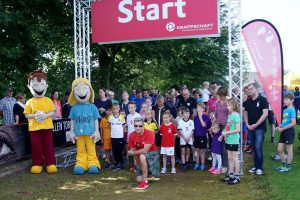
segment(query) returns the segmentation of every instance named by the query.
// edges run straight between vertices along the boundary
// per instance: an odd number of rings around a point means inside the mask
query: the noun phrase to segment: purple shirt
[[[222,140],[221,142],[217,140],[219,139],[218,138],[222,135],[222,131],[220,130],[217,134],[213,134],[212,143],[212,150],[211,148],[212,153],[218,154],[221,155],[222,153]]]
[[[201,123],[198,114],[194,119],[194,124],[195,128],[194,132],[194,136],[206,136],[207,129],[210,128],[211,124],[209,117],[207,114],[203,114],[202,117],[203,121],[207,124],[206,125],[204,128]]]
[[[217,101],[216,106],[216,111],[215,109],[216,117],[216,122],[222,125],[226,125],[227,124],[227,120],[229,112],[227,108],[227,104],[225,102],[222,106],[220,101],[221,100]]]

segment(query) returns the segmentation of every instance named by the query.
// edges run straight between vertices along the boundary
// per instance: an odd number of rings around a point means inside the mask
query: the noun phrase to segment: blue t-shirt
[[[292,118],[296,118],[296,113],[294,107],[289,107],[291,108],[287,108],[283,110],[282,126],[282,127],[286,127],[287,125],[291,123]]]
[[[142,97],[139,99],[137,98],[134,100],[136,104],[136,112],[140,112],[141,108],[141,106],[145,101],[146,100]]]
[[[82,135],[92,135],[95,131],[95,120],[100,118],[100,116],[97,108],[94,104],[90,103],[86,104],[80,103],[76,103],[72,108],[69,117],[72,120],[74,120],[74,132],[77,136]]]

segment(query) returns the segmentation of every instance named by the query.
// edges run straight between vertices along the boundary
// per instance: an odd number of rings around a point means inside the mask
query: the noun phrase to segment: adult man
[[[196,102],[194,98],[190,96],[190,93],[188,89],[187,88],[183,88],[181,93],[183,98],[179,98],[179,101],[177,106],[178,108],[181,107],[185,107],[189,109],[191,115],[191,117],[194,112],[194,109],[196,109]]]
[[[14,120],[13,109],[15,102],[16,104],[16,99],[11,96],[13,96],[13,92],[12,88],[8,88],[6,92],[6,96],[2,99],[0,101],[0,115],[4,116],[3,117],[3,122],[2,124],[3,126],[8,125],[12,125],[14,124]]]
[[[151,98],[152,104],[152,106],[154,106],[156,102],[156,98],[155,100],[154,96],[150,96],[148,90],[147,89],[143,89],[143,93],[142,94],[144,99],[146,100],[147,98]]]
[[[128,144],[129,148],[128,155],[133,157],[136,162],[136,169],[137,181],[139,184],[136,189],[142,190],[147,188],[149,186],[148,181],[148,172],[150,172],[153,178],[158,178],[159,174],[160,166],[159,157],[155,143],[155,136],[151,131],[144,129],[144,120],[140,117],[134,119],[134,123],[135,131],[130,134]]]
[[[265,97],[263,97],[258,94],[257,86],[254,82],[248,86],[248,93],[252,98],[245,101],[244,105],[245,109],[245,117],[244,115],[245,122],[252,137],[251,138],[251,144],[253,145],[254,149],[254,158],[255,166],[251,169],[248,171],[251,173],[255,173],[258,175],[262,175],[263,173],[262,169],[263,163],[263,149],[262,151],[265,135],[266,129],[266,125],[265,121],[268,115],[268,103]]]

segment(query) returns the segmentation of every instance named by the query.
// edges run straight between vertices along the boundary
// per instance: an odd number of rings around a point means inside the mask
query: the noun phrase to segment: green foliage
[[[2,93],[8,85],[13,86],[17,92],[23,92],[28,93],[26,86],[26,75],[35,69],[50,65],[53,60],[48,58],[48,55],[57,52],[68,49],[68,51],[72,52],[72,47],[69,42],[72,41],[72,11],[71,0],[30,0],[26,1],[22,0],[1,0],[0,3],[0,60],[0,89]]]
[[[181,84],[186,84],[190,87],[199,87],[203,81],[216,81],[224,84],[228,69],[227,52],[227,26],[222,20],[221,37],[213,38],[157,41],[104,45],[93,44],[91,48],[92,58],[91,77],[93,88],[105,87],[118,93],[122,90],[149,88],[155,87],[164,91],[174,87],[178,88]],[[61,92],[68,91],[75,75],[74,71],[73,52],[73,13],[72,0],[0,0],[0,7],[0,88],[0,92],[4,92],[7,85],[13,86],[17,92],[29,92],[26,86],[26,75],[37,68],[44,68],[48,75],[49,83],[48,93],[55,89]],[[226,10],[221,8],[221,19],[225,18]]]

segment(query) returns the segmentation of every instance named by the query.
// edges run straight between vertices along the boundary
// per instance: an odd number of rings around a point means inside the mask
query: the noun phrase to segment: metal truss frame
[[[227,0],[226,6],[228,13],[227,23],[228,27],[228,45],[229,51],[228,55],[229,63],[229,85],[230,97],[236,98],[240,103],[240,109],[242,117],[243,80],[243,63],[242,40],[242,35],[241,31],[242,29],[241,6],[241,0]],[[90,66],[91,65],[90,60],[91,55],[90,52],[90,25],[91,3],[94,0],[74,0],[74,44],[75,66],[75,78],[83,77],[91,81]],[[242,168],[243,164],[242,143],[243,139],[241,130],[240,160],[241,164],[241,173],[243,172]],[[237,93],[233,93],[233,89],[237,91]],[[241,126],[242,128],[242,121]]]
[[[240,113],[241,119],[243,116],[243,76],[244,72],[243,61],[242,35],[241,0],[228,0],[227,4],[228,14],[227,20],[228,28],[228,46],[229,52],[228,50],[229,70],[229,86],[230,96],[238,100],[240,104]],[[242,120],[240,126],[241,127],[240,138],[240,155],[239,153],[240,158],[241,168],[241,174],[243,174],[243,163],[244,163],[242,147],[243,141],[243,137],[242,130],[243,124]]]
[[[90,24],[91,4],[91,0],[74,0],[73,10],[74,12],[74,46],[75,68],[75,78],[85,78],[91,81],[90,66],[91,65],[90,60],[91,56],[90,51]]]

